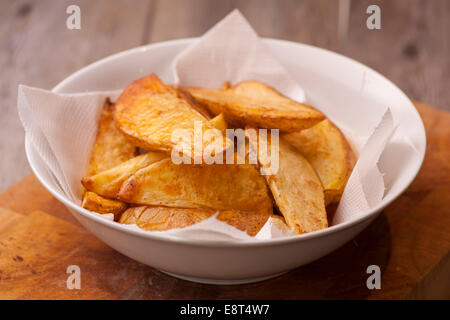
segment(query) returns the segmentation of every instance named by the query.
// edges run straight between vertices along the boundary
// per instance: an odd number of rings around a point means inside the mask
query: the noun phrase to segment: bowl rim
[[[355,60],[338,53],[325,49],[310,45],[285,40],[268,38],[262,38],[263,42],[278,45],[302,46],[338,57],[366,68],[380,77],[407,99],[410,103],[411,111],[416,113],[420,123],[420,136],[424,141],[422,150],[417,150],[420,154],[420,161],[414,172],[405,182],[404,186],[388,198],[384,198],[380,204],[370,210],[366,215],[335,225],[316,231],[308,233],[279,238],[258,240],[254,239],[244,240],[222,240],[218,241],[212,240],[190,239],[186,239],[165,234],[161,234],[157,231],[148,231],[130,227],[104,218],[99,215],[89,211],[74,203],[57,192],[51,185],[47,184],[31,160],[30,152],[32,147],[25,135],[25,151],[27,159],[34,174],[42,185],[58,200],[70,209],[71,213],[76,212],[88,219],[107,227],[139,237],[159,241],[165,241],[183,245],[191,245],[205,247],[249,247],[272,246],[293,243],[293,242],[310,240],[322,237],[345,230],[363,223],[370,219],[374,219],[381,210],[390,204],[402,194],[410,185],[416,177],[422,166],[426,152],[426,134],[422,119],[414,105],[404,92],[391,81],[373,69]],[[119,57],[129,55],[139,51],[145,50],[149,47],[161,47],[183,43],[192,43],[200,38],[183,38],[173,40],[154,43],[136,47],[113,54],[96,61],[76,71],[57,84],[51,91],[57,93],[61,93],[62,88],[69,83],[82,74],[101,65],[109,62]]]

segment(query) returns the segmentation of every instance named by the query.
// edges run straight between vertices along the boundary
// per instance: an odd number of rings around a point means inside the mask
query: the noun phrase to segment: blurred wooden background
[[[412,98],[443,109],[450,110],[450,89],[448,83],[450,79],[450,0],[384,0],[148,0],[97,0],[93,1],[59,0],[1,0],[0,5],[0,111],[0,192],[17,181],[30,171],[25,158],[23,142],[23,130],[19,122],[16,109],[17,89],[18,84],[25,84],[49,89],[74,71],[101,58],[126,49],[153,42],[201,35],[234,8],[240,9],[261,36],[277,38],[306,43],[339,52],[366,64],[388,77]],[[366,25],[366,9],[372,3],[381,7],[382,30],[367,30]],[[81,7],[81,30],[67,30],[66,25],[66,7],[75,3]]]

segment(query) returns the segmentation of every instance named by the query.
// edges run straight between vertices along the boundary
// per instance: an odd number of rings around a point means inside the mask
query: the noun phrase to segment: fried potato
[[[187,88],[187,90],[213,114],[216,115],[223,113],[226,120],[229,124],[235,127],[243,127],[247,125],[265,128],[272,128],[279,129],[284,132],[293,132],[305,129],[313,126],[325,118],[323,114],[308,105],[294,101],[284,96],[274,89],[258,81],[246,81],[228,89],[224,86],[225,89]]]
[[[245,212],[233,210],[227,211],[222,211],[218,213],[217,219],[230,225],[240,230],[245,232],[251,236],[255,236],[261,229],[270,217],[277,217],[269,212]]]
[[[352,170],[355,163],[355,157],[353,151],[345,137],[335,125],[327,119],[308,129],[297,132],[284,135],[283,138],[296,148],[311,164],[318,174],[324,187],[325,199],[326,206],[327,204],[339,201]]]
[[[181,208],[159,207],[137,206],[139,207],[132,207],[126,210],[122,215],[119,222],[123,224],[135,224],[142,229],[150,231],[164,231],[176,228],[181,228],[189,226],[199,222],[209,217],[215,213],[215,210],[203,209],[191,209]]]
[[[209,148],[218,152],[222,152],[230,145],[230,141],[222,135],[212,135],[207,139],[203,139],[203,148],[194,148],[194,126],[196,121],[201,131],[214,128],[203,115],[199,112],[173,88],[164,84],[156,75],[153,74],[147,77],[137,80],[124,89],[116,104],[115,120],[118,128],[138,146],[149,150],[169,152],[173,149],[186,155],[196,163],[202,163],[202,149]],[[183,143],[174,140],[175,134],[186,139]]]
[[[140,155],[122,163],[108,170],[104,171],[92,176],[83,178],[81,182],[86,189],[96,193],[99,195],[110,198],[116,198],[122,184],[127,179],[138,170],[163,159],[168,157],[166,154],[157,152],[150,152]]]
[[[221,210],[236,210],[254,212],[272,212],[272,202],[264,179],[253,165],[232,165],[216,164],[204,166],[176,165],[169,158],[152,164],[145,168],[139,170],[127,180],[123,184],[118,194],[118,199],[130,203],[149,205],[188,208],[207,208]]]
[[[214,119],[209,120],[209,123],[215,128],[221,131],[221,132],[225,132],[227,128],[227,122],[226,122],[224,117],[223,114],[220,114],[213,118]]]
[[[209,119],[213,118],[213,117],[206,107],[192,96],[189,91],[182,87],[178,85],[171,85],[171,87],[175,89],[177,91],[178,97],[188,102],[191,107],[193,108],[202,115],[205,119]]]
[[[82,207],[88,210],[102,214],[113,213],[116,219],[120,213],[121,213],[127,208],[127,204],[123,203],[123,202],[107,199],[89,191],[84,194],[82,202]]]
[[[115,124],[114,117],[115,106],[107,98],[99,121],[96,138],[91,154],[87,175],[92,176],[98,173],[109,169],[137,155],[137,149],[117,128]],[[92,192],[87,192],[83,194],[82,207],[100,213],[114,213],[115,215],[125,210],[127,206],[124,202],[104,198]]]
[[[154,231],[164,231],[176,228],[182,228],[190,226],[203,220],[210,217],[218,211],[210,209],[169,208],[171,207],[156,207],[140,206],[127,209],[122,215],[119,222],[125,224],[135,224],[143,230]],[[251,212],[251,213],[236,211],[223,211],[218,214],[217,219],[226,223],[244,232],[251,236],[255,236],[265,224],[270,216],[274,217],[282,227],[283,221],[276,216],[269,213],[261,213]]]
[[[246,134],[249,140],[251,146],[258,158],[258,162],[265,173],[273,173],[264,176],[268,184],[274,198],[276,204],[279,210],[284,217],[288,226],[293,228],[294,233],[304,233],[319,230],[327,227],[327,216],[325,208],[323,188],[320,180],[315,171],[308,161],[287,142],[282,138],[279,139],[279,162],[277,171],[271,168],[270,158],[266,152],[258,151],[258,146],[261,147],[261,142],[257,140],[257,136],[250,133],[251,128],[246,128]],[[271,150],[271,137],[268,133],[267,147]]]
[[[107,99],[99,122],[96,139],[91,155],[88,172],[88,176],[90,176],[111,168],[137,155],[137,149],[117,128],[114,121],[114,105]]]

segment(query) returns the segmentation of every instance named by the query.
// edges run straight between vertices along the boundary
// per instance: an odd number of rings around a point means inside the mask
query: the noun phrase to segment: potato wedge
[[[90,176],[111,168],[137,155],[137,151],[135,146],[117,129],[114,119],[114,105],[107,99],[104,106],[99,123],[97,133],[96,140],[92,150],[87,176]]]
[[[116,127],[114,119],[115,106],[107,98],[99,121],[96,138],[91,154],[87,175],[92,176],[98,173],[109,169],[137,155],[137,149]],[[108,210],[106,213],[111,213],[118,214],[124,210],[127,206],[124,202],[108,199],[106,199],[94,193],[87,192],[83,194],[82,206],[86,209],[100,213],[104,213]]]
[[[288,226],[292,228],[294,232],[299,234],[319,230],[327,227],[327,214],[325,209],[323,188],[320,179],[309,162],[286,141],[282,137],[279,140],[279,163],[277,171],[271,170],[273,174],[264,176],[271,191],[276,204],[279,210],[284,217]],[[262,170],[268,173],[271,165],[269,157],[265,155],[265,152],[258,151],[258,148],[261,144],[256,135],[252,135],[250,130],[255,128],[246,128],[246,135],[250,141],[250,146],[254,151],[257,157]],[[268,134],[267,149],[271,151],[271,147],[270,134]]]
[[[182,87],[178,85],[171,85],[172,89],[173,88],[177,91],[178,97],[184,100],[189,103],[189,105],[193,108],[199,113],[206,119],[212,119],[213,117],[209,111],[203,104],[198,101],[191,95],[189,91]]]
[[[284,135],[283,138],[296,148],[311,164],[318,174],[324,187],[325,199],[326,206],[327,204],[339,201],[355,163],[355,157],[352,149],[345,137],[337,127],[330,121],[326,119],[313,127],[299,132],[291,133]]]
[[[92,176],[84,177],[81,182],[86,189],[108,198],[115,198],[123,182],[138,170],[147,166],[155,162],[169,157],[168,154],[150,151],[148,152],[121,163],[113,168],[98,173]],[[219,130],[224,131],[226,130],[227,125],[222,115],[219,115],[209,121],[211,125]]]
[[[147,77],[137,80],[124,89],[116,104],[115,120],[118,128],[138,146],[149,150],[170,152],[174,149],[191,159],[196,163],[202,163],[202,150],[208,147],[221,153],[230,145],[230,141],[221,134],[212,136],[200,143],[204,148],[194,148],[194,130],[196,122],[201,132],[214,128],[203,115],[199,113],[196,109],[173,88],[163,83],[156,75],[153,74]],[[176,135],[185,139],[182,143],[176,140]]]
[[[119,222],[125,224],[135,224],[142,229],[150,231],[164,231],[176,228],[183,228],[192,225],[210,217],[218,211],[210,209],[196,209],[180,208],[140,206],[127,209],[122,215]],[[251,213],[236,211],[223,211],[218,214],[217,219],[226,223],[244,232],[251,236],[255,236],[265,224],[270,216],[276,217],[278,223],[283,224],[282,220],[276,216],[269,213]]]
[[[108,170],[103,171],[93,176],[83,178],[81,182],[86,189],[96,193],[99,195],[110,198],[116,198],[122,184],[127,179],[138,170],[163,159],[168,158],[167,154],[152,151],[140,155],[122,163]]]
[[[191,209],[181,208],[159,207],[139,206],[137,207],[132,207],[126,210],[122,215],[119,222],[123,224],[135,224],[142,229],[150,231],[163,231],[175,228],[181,228],[189,226],[199,222],[209,217],[215,213],[215,210],[203,209]]]
[[[115,215],[115,219],[127,208],[127,204],[123,203],[123,202],[107,199],[100,196],[95,193],[89,191],[84,194],[82,202],[82,207],[88,210],[103,214],[111,213]]]
[[[293,132],[305,129],[313,126],[325,118],[323,114],[308,105],[294,101],[284,96],[274,89],[258,81],[246,81],[228,89],[187,88],[187,90],[213,114],[216,115],[223,113],[226,120],[231,126],[238,127],[243,127],[247,125],[264,128],[270,128],[279,129],[284,132]]]
[[[217,219],[230,225],[240,230],[246,232],[249,236],[254,236],[258,233],[270,217],[278,217],[273,214],[266,212],[245,212],[233,210],[227,211],[220,211],[217,217]]]
[[[201,166],[183,165],[185,164],[175,165],[169,158],[152,164],[145,168],[139,170],[127,180],[123,184],[118,194],[118,199],[130,203],[148,205],[188,208],[207,208],[221,210],[236,210],[254,212],[272,212],[272,202],[264,179],[253,165],[220,165],[220,164]]]
[[[215,128],[225,133],[225,132],[227,128],[227,122],[226,122],[224,117],[223,114],[220,114],[216,116],[212,119],[208,122]]]

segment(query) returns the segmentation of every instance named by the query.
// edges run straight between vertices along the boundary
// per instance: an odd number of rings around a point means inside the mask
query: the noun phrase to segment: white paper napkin
[[[118,91],[71,94],[57,94],[50,91],[19,85],[18,110],[27,138],[54,176],[61,195],[79,205],[81,201],[81,190],[80,179],[84,176],[96,134],[98,120],[106,97],[117,98]],[[175,77],[182,85],[195,86],[220,87],[224,81],[238,82],[244,80],[253,79],[263,81],[276,88],[283,93],[299,101],[304,101],[305,95],[302,89],[272,56],[243,16],[237,11],[233,11],[200,39],[181,53],[175,60],[172,67]],[[345,125],[349,115],[343,114],[339,122],[343,131],[350,134],[350,138],[360,141],[359,159],[352,173],[337,211],[331,224],[336,224],[352,220],[365,214],[380,203],[386,190],[385,183],[377,164],[396,128],[390,110],[386,109],[384,114],[380,113],[380,120],[370,136],[366,136]],[[288,235],[277,227],[270,219],[256,237],[252,238],[245,233],[217,220],[214,216],[193,226],[164,232],[169,236],[197,239],[222,240],[249,240],[268,239]],[[410,158],[415,156],[415,148],[400,135],[396,142]],[[402,171],[402,166],[383,163],[383,169]],[[395,178],[388,183],[395,186]]]
[[[305,102],[305,94],[303,90],[288,73],[284,68],[271,54],[242,14],[236,9],[208,31],[194,44],[181,53],[174,62],[174,78],[182,85],[215,88],[221,87],[225,80],[234,83],[244,80],[250,80],[255,79],[266,83],[283,93],[300,102]]]

